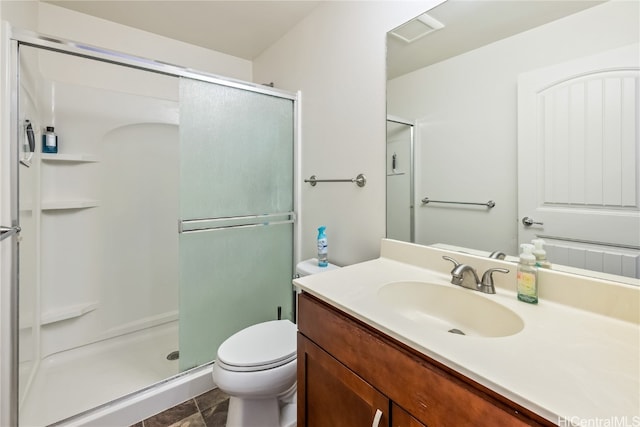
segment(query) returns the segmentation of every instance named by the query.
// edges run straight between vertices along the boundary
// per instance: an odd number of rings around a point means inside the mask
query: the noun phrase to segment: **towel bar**
[[[317,179],[315,175],[313,175],[308,179],[303,180],[306,183],[310,183],[311,186],[315,186],[319,182],[349,182],[356,183],[360,187],[364,187],[366,184],[366,177],[362,174],[357,174],[356,178],[346,179]]]
[[[490,209],[494,207],[495,206],[495,202],[493,200],[489,200],[489,201],[485,203],[463,202],[448,201],[432,200],[427,197],[426,197],[422,199],[422,204],[435,203],[455,204],[474,205],[485,206],[489,208]]]

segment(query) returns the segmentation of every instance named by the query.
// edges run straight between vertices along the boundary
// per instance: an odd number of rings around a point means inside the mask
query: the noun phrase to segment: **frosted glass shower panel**
[[[292,304],[293,298],[291,282],[293,224],[279,224],[266,226],[220,229],[215,231],[184,233],[180,236],[181,260],[180,335],[180,371],[191,368],[215,359],[217,348],[228,337],[240,329],[259,322],[276,319],[280,306],[282,317],[292,319]]]
[[[181,97],[181,178],[182,182],[181,211],[182,218],[228,217],[262,213],[290,212],[293,208],[293,104],[292,100],[199,81],[182,79],[180,91]]]
[[[185,370],[216,359],[217,348],[229,336],[249,325],[279,318],[292,318],[293,294],[292,283],[293,261],[293,178],[294,104],[292,100],[238,88],[184,79],[180,88],[180,213],[180,369]]]

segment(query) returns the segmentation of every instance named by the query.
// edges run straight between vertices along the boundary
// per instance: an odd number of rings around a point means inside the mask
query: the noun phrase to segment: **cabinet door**
[[[389,400],[369,384],[331,356],[302,335],[298,333],[298,425],[302,427],[350,427],[389,426]]]
[[[392,404],[391,419],[391,426],[394,427],[428,427],[416,419],[407,412],[395,404]]]

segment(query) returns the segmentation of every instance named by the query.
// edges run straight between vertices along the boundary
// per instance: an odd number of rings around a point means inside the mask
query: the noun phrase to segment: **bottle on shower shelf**
[[[54,126],[47,126],[45,131],[42,136],[42,153],[58,153],[58,140],[57,136],[54,131]]]

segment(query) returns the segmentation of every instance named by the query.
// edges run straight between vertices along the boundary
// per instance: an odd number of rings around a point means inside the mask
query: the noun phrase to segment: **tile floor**
[[[225,427],[228,409],[229,397],[218,389],[212,390],[144,420],[130,427]]]

